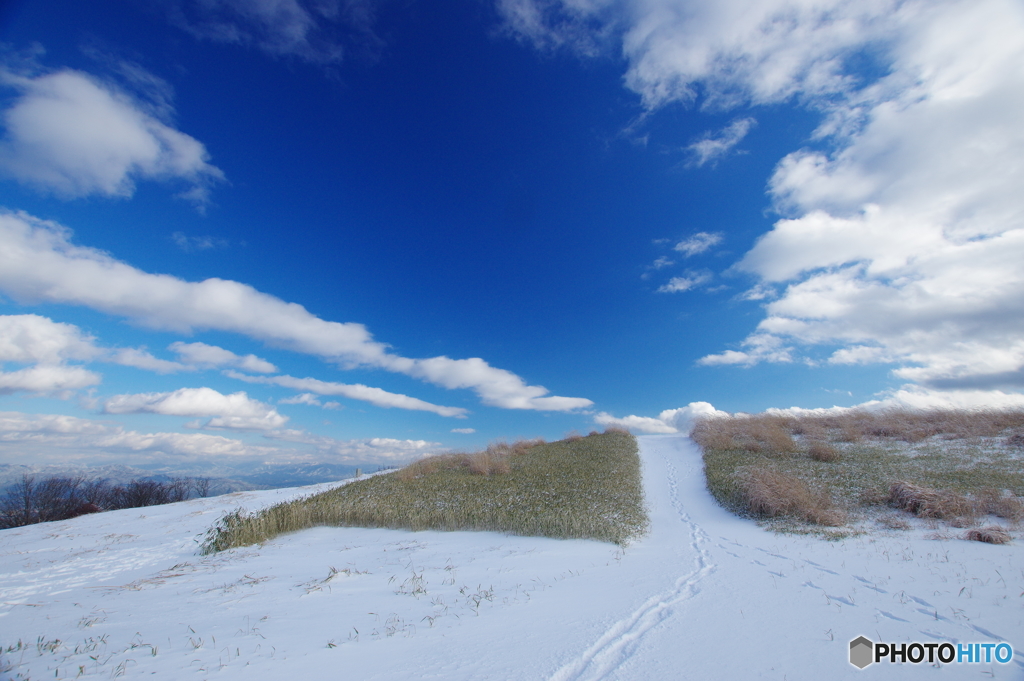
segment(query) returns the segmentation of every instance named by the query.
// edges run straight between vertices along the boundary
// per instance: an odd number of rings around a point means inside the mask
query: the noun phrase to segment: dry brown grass
[[[833,498],[838,506],[858,517],[878,517],[880,507],[892,505],[934,523],[940,521],[956,527],[968,527],[986,516],[998,516],[1013,524],[1024,522],[1024,467],[1017,447],[1024,445],[1024,411],[975,410],[971,411],[852,410],[833,413],[811,413],[767,412],[762,414],[707,417],[698,422],[691,435],[703,449],[707,486],[720,503],[741,513],[755,513],[750,505],[750,486],[754,470],[769,469],[804,481],[810,489]],[[815,531],[796,522],[771,524],[787,531]],[[813,523],[814,513],[788,512],[785,517]],[[758,506],[756,514],[766,517],[779,517]],[[832,530],[821,533],[834,537]]]
[[[971,529],[962,537],[966,540],[977,541],[994,544],[1005,544],[1010,542],[1011,538],[1010,534],[1003,528],[996,526],[990,526],[990,527]]]
[[[989,487],[981,489],[975,496],[974,502],[978,513],[982,515],[994,515],[1014,523],[1018,523],[1024,519],[1024,500],[1011,494]]]
[[[876,522],[889,529],[904,531],[912,529],[910,523],[906,521],[906,519],[897,514],[887,514],[877,518]]]
[[[925,518],[949,520],[964,518],[973,518],[975,514],[975,507],[966,496],[946,490],[937,490],[903,481],[897,481],[890,486],[888,503],[895,508],[906,511],[920,518]]]
[[[813,491],[805,481],[769,468],[757,468],[740,475],[739,486],[741,498],[747,512],[754,515],[770,517],[791,516],[817,524],[835,527],[843,524],[846,519],[845,513],[834,507],[829,495],[822,491]]]
[[[830,463],[839,462],[842,458],[840,452],[835,447],[828,443],[820,440],[813,440],[809,442],[808,451],[808,456],[815,461]]]
[[[449,453],[423,458],[397,471],[395,475],[401,480],[405,482],[446,470],[467,469],[471,474],[486,476],[508,474],[511,469],[510,458],[524,454],[532,448],[546,443],[543,438],[527,440],[518,440],[512,443],[501,441],[489,445],[486,450],[474,453]]]

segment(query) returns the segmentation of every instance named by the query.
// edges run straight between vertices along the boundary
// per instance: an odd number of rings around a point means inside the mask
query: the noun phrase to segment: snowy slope
[[[196,539],[226,511],[241,505],[250,510],[329,486],[244,493],[159,507],[120,511],[0,532],[0,641],[5,649],[21,640],[27,646],[4,656],[10,678],[141,677],[163,679],[727,679],[914,678],[924,676],[1024,679],[1024,557],[1017,543],[1006,546],[925,539],[920,531],[872,535],[838,542],[770,533],[717,507],[704,488],[698,451],[690,440],[679,436],[639,437],[653,531],[624,551],[608,544],[463,532],[417,532],[348,528],[320,528],[283,537],[261,546],[200,558]],[[848,642],[859,635],[881,641],[1008,641],[1019,651],[1010,665],[875,665],[861,672],[847,663]]]

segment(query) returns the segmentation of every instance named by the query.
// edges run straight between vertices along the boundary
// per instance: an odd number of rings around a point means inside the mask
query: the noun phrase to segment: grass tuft
[[[805,481],[770,468],[754,468],[740,475],[739,486],[740,496],[746,511],[753,515],[769,517],[790,516],[805,520],[819,525],[838,526],[845,522],[845,514],[834,507],[828,495],[820,491],[812,491]]]
[[[645,533],[649,522],[644,505],[639,454],[634,436],[622,433],[609,433],[554,442],[528,441],[495,444],[476,454],[447,454],[423,459],[395,472],[360,480],[320,494],[277,505],[252,514],[236,511],[223,517],[207,534],[202,550],[205,554],[266,541],[278,535],[317,526],[355,526],[418,530],[488,530],[520,535],[595,539],[623,545]]]
[[[977,541],[994,544],[1005,544],[1010,542],[1011,538],[1010,534],[1004,528],[994,526],[972,529],[965,533],[963,538],[967,540]]]

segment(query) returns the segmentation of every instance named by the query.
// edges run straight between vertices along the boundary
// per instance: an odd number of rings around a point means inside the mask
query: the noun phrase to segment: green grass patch
[[[350,526],[416,530],[463,530],[496,531],[518,535],[594,539],[623,545],[646,532],[649,523],[644,504],[640,463],[636,439],[627,433],[611,432],[527,447],[503,446],[473,455],[447,455],[421,460],[400,471],[350,483],[333,490],[278,505],[250,514],[239,511],[226,515],[208,533],[202,549],[205,554],[264,542],[281,534],[318,526]]]

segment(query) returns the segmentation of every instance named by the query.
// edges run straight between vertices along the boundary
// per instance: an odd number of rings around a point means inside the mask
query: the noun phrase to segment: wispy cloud
[[[471,434],[476,432],[476,430],[472,428],[456,428],[451,430],[452,433],[467,434]]]
[[[720,233],[699,232],[677,243],[673,248],[687,258],[706,252],[716,245],[722,242],[724,236]]]
[[[273,373],[278,370],[273,364],[252,354],[241,356],[222,348],[200,342],[186,343],[180,341],[170,344],[169,349],[177,354],[182,362],[195,367],[204,368],[233,368],[256,373]]]
[[[298,378],[286,375],[278,376],[251,376],[230,370],[223,372],[229,377],[251,383],[275,385],[322,395],[340,396],[370,403],[383,408],[398,408],[419,411],[426,411],[449,417],[464,418],[468,411],[463,408],[439,406],[410,396],[390,392],[360,384],[346,384],[324,381],[312,378]]]
[[[690,273],[685,276],[673,277],[668,282],[657,289],[658,292],[665,293],[671,293],[687,291],[706,283],[712,279],[713,275],[709,272],[695,272]]]
[[[323,403],[319,400],[317,396],[311,393],[304,393],[288,398],[283,398],[278,400],[278,404],[301,404],[321,407],[325,409],[341,409],[342,405],[338,402],[334,401],[330,401]]]
[[[318,64],[333,64],[342,60],[347,46],[366,56],[374,57],[383,48],[383,41],[374,31],[377,8],[382,4],[381,0],[219,0],[215,2],[200,0],[164,0],[172,22],[195,37],[216,42],[254,46],[270,55],[295,57]]]
[[[183,251],[187,253],[224,248],[228,246],[227,240],[206,235],[202,236],[190,236],[186,235],[182,232],[174,232],[171,237],[172,241]]]
[[[690,156],[689,166],[700,167],[710,163],[714,163],[728,154],[748,133],[757,124],[755,119],[748,117],[734,121],[728,126],[715,133],[705,133],[701,138],[687,146],[686,150]]]
[[[71,244],[69,231],[57,224],[40,220],[23,213],[0,213],[0,290],[18,300],[82,305],[110,314],[122,316],[148,327],[185,333],[206,329],[229,331],[334,362],[343,367],[370,366],[408,375],[450,389],[472,389],[485,404],[504,408],[549,411],[571,411],[593,405],[587,398],[552,396],[543,386],[529,385],[514,373],[490,365],[482,358],[452,359],[445,356],[414,360],[389,353],[387,345],[375,340],[363,324],[323,321],[300,305],[283,301],[237,281],[218,279],[190,282],[171,276],[146,273],[97,250]],[[377,389],[362,386],[368,396]]]

